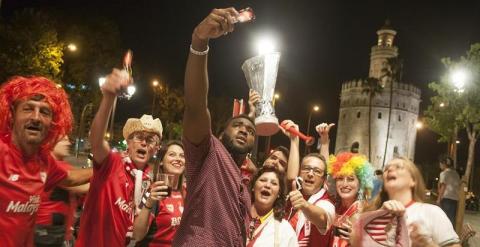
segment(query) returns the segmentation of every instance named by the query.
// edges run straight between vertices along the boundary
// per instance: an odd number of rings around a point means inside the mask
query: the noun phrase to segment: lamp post
[[[77,50],[77,46],[73,43],[71,43],[67,45],[68,50],[72,52],[76,52]]]
[[[311,124],[311,120],[313,112],[317,112],[321,109],[320,108],[318,105],[314,105],[309,112],[307,124],[307,128],[306,135],[309,136],[310,126]],[[305,151],[305,155],[309,153],[310,149],[310,146],[306,144]]]
[[[157,91],[157,88],[160,84],[158,80],[154,80],[152,81],[153,93],[154,94],[153,97],[151,110],[151,114],[153,117],[155,103]]]
[[[93,103],[87,103],[89,104],[85,105],[82,111],[80,119],[78,133],[76,143],[75,157],[79,158],[78,157],[80,141],[81,142],[83,141],[84,123],[85,114],[87,110],[87,109],[91,109],[93,107]]]

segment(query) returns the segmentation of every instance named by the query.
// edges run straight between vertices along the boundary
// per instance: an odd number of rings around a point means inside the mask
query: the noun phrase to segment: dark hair
[[[273,206],[273,211],[275,219],[279,220],[280,221],[282,220],[285,214],[286,188],[285,178],[284,174],[280,172],[274,168],[270,167],[261,167],[257,172],[252,179],[250,183],[250,188],[251,198],[252,204],[253,204],[255,200],[254,191],[255,184],[261,175],[267,172],[274,172],[279,180],[279,187],[280,185],[278,197],[275,200]]]
[[[178,140],[171,140],[166,143],[166,144],[161,146],[160,150],[157,153],[157,159],[161,162],[165,156],[170,146],[175,145],[180,146],[184,151],[184,147],[182,142]],[[183,181],[183,174],[182,174],[180,176],[179,174],[178,184],[178,188],[176,189],[180,189],[182,185]],[[163,167],[159,165],[156,171],[154,170],[154,176],[156,176],[155,172],[158,172],[159,171],[163,172]]]
[[[251,118],[246,114],[239,114],[241,115],[234,116],[228,119],[223,127],[223,130],[229,126],[229,125],[233,120],[242,118],[246,119],[252,123],[255,129],[255,124],[253,119]]]
[[[379,169],[378,169],[376,170],[375,170],[374,174],[377,175],[383,175],[383,171]]]
[[[439,158],[439,162],[446,165],[449,168],[453,167],[454,163],[452,158],[450,156],[444,155]]]
[[[289,149],[284,146],[279,146],[271,150],[270,154],[267,156],[267,160],[274,152],[278,151],[282,152],[287,159],[288,162],[289,154]]]
[[[323,177],[326,178],[328,174],[327,169],[327,162],[325,157],[319,153],[311,153],[307,154],[307,155],[303,157],[302,162],[307,158],[312,157],[314,157],[320,159],[324,165],[324,173]]]

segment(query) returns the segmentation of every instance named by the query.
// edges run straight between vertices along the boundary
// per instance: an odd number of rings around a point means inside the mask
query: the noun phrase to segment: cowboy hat
[[[150,115],[143,115],[140,119],[136,118],[129,118],[126,123],[123,129],[123,136],[126,140],[132,133],[137,132],[144,131],[153,133],[158,134],[161,139],[163,130],[162,124],[159,118],[153,119],[154,118]]]

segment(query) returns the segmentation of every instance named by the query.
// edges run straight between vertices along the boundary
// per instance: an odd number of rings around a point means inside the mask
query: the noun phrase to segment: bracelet
[[[209,51],[209,47],[207,44],[207,47],[205,51],[198,51],[194,49],[193,48],[191,44],[190,46],[190,52],[195,55],[202,56],[207,55]]]
[[[143,204],[144,208],[146,208],[150,210],[154,207],[152,206],[153,207],[149,207],[145,204]]]

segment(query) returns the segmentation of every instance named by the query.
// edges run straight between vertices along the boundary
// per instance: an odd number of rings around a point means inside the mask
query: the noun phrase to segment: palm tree
[[[371,118],[372,104],[373,98],[383,90],[383,88],[380,84],[380,83],[379,79],[371,77],[368,77],[368,78],[364,80],[362,86],[363,86],[362,93],[364,93],[368,94],[369,98],[368,128],[368,158],[371,162]]]
[[[393,87],[394,83],[398,83],[402,81],[403,61],[397,57],[387,58],[387,66],[382,69],[383,74],[380,79],[381,80],[386,79],[387,82],[389,82],[390,89],[389,102],[389,111],[388,118],[387,131],[383,157],[382,168],[383,168],[385,164],[389,137],[390,133],[391,117],[393,106]]]

